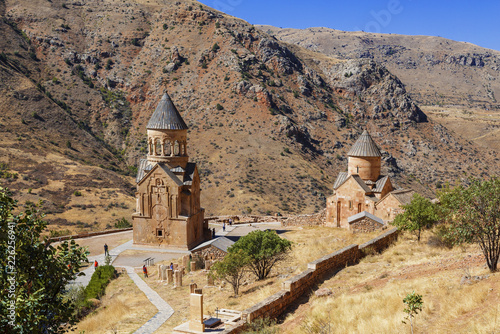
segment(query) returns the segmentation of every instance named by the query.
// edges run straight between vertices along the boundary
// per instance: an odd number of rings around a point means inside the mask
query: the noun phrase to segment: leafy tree
[[[233,288],[235,296],[239,295],[238,294],[240,285],[243,278],[245,274],[247,265],[248,265],[251,259],[245,252],[241,251],[232,251],[227,254],[222,261],[217,262],[212,265],[210,269],[210,275],[215,278],[224,280],[228,282]]]
[[[437,222],[438,218],[434,204],[426,198],[418,194],[414,194],[412,201],[408,204],[401,206],[406,211],[396,216],[392,224],[402,230],[406,230],[415,233],[419,242],[420,240],[422,229],[430,227]]]
[[[446,187],[440,192],[439,196],[445,218],[450,224],[449,233],[454,243],[475,243],[479,245],[485,257],[489,269],[492,273],[496,271],[500,255],[500,178],[494,177],[488,180],[480,180],[476,179],[470,180],[470,185],[467,187],[461,185],[454,188]]]
[[[270,274],[271,270],[276,263],[284,258],[286,254],[291,248],[291,242],[285,239],[280,238],[275,231],[269,230],[264,231],[256,230],[241,238],[233,245],[229,248],[229,252],[243,251],[251,258],[250,267],[251,271],[256,275],[259,280],[266,278]]]
[[[0,333],[63,333],[76,321],[74,311],[75,306],[72,300],[64,297],[65,290],[69,282],[75,279],[79,272],[80,263],[86,260],[87,252],[73,241],[60,243],[57,247],[52,246],[49,240],[41,241],[41,233],[47,228],[47,222],[43,221],[37,207],[28,206],[25,212],[17,213],[17,203],[8,190],[0,187],[0,252],[0,281],[2,288],[0,292]]]
[[[423,304],[422,295],[416,294],[414,290],[411,294],[407,294],[407,296],[403,299],[403,303],[407,305],[403,311],[408,315],[404,318],[410,321],[411,331],[412,334],[413,334],[413,325],[414,321],[413,319],[418,313],[418,312],[422,311]],[[407,323],[404,321],[403,319],[403,323]]]

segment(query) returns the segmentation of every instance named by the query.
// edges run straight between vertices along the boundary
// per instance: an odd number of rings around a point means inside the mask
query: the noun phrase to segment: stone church
[[[382,154],[369,133],[365,130],[352,147],[348,153],[348,171],[339,173],[333,187],[334,193],[327,200],[326,225],[350,229],[351,217],[365,212],[381,219],[386,223],[393,220],[395,216],[401,211],[400,205],[409,203],[414,193],[412,190],[395,190],[388,175],[381,175],[381,162]]]
[[[169,96],[165,92],[147,125],[148,147],[147,159],[140,160],[137,177],[136,212],[132,215],[133,225],[133,239],[135,244],[184,249],[191,249],[212,237],[207,223],[204,222],[204,210],[200,205],[200,180],[196,164],[189,161],[187,149],[187,126]]]

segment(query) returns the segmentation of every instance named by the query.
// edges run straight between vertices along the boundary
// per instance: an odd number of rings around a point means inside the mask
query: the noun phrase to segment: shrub
[[[119,219],[114,225],[115,228],[127,228],[132,227],[132,225],[127,219],[123,217],[124,218]]]
[[[95,272],[93,274],[89,283],[85,289],[85,297],[87,301],[90,299],[97,299],[101,297],[104,293],[106,287],[110,282],[114,278],[116,278],[116,272],[114,267],[110,265],[104,265],[96,268]]]
[[[217,111],[218,109],[219,111],[224,109],[224,108],[221,104],[217,103],[216,107]]]

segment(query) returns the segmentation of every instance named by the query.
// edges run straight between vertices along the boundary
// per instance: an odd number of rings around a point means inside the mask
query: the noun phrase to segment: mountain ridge
[[[146,153],[146,125],[161,96],[167,91],[188,126],[188,152],[191,160],[199,164],[202,186],[202,204],[209,214],[244,213],[305,213],[320,211],[338,173],[346,168],[346,153],[362,131],[367,128],[384,153],[383,168],[400,187],[411,187],[429,196],[443,183],[465,177],[464,173],[482,178],[498,170],[494,155],[471,142],[455,136],[444,127],[428,119],[406,90],[401,80],[371,59],[341,60],[281,42],[241,20],[216,11],[195,1],[173,1],[127,2],[90,0],[70,3],[53,0],[47,9],[37,10],[45,1],[17,2],[7,0],[5,19],[22,31],[10,37],[2,47],[8,63],[0,63],[2,73],[7,73],[14,60],[32,70],[18,75],[31,82],[33,92],[49,102],[51,111],[70,116],[83,133],[75,138],[87,138],[84,143],[94,148],[74,146],[75,139],[69,141],[79,152],[67,148],[68,136],[62,132],[57,147],[35,136],[29,138],[37,151],[61,154],[78,162],[117,172],[133,174],[138,162]],[[19,119],[19,112],[26,120],[30,114],[14,95],[24,92],[9,85],[10,76],[4,75],[3,91],[12,97],[1,107],[5,114],[1,120],[2,148],[9,152],[19,147],[7,140],[10,132],[23,133],[26,127]],[[116,178],[120,196],[125,196],[129,210],[133,213],[133,180],[125,176],[123,183]],[[20,196],[29,185],[39,193],[37,184],[24,185],[12,179]],[[11,169],[29,177],[18,163],[5,158]],[[24,48],[17,46],[23,32],[30,41]],[[59,200],[54,205],[68,211],[68,200]],[[35,118],[31,121],[43,130],[44,122]],[[479,157],[490,165],[485,167],[477,162]],[[7,117],[18,120],[14,128]],[[38,101],[30,100],[36,110]]]

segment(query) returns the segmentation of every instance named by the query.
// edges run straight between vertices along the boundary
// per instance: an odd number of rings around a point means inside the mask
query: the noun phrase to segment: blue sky
[[[286,28],[328,27],[335,29],[350,31],[363,30],[369,32],[394,33],[398,34],[439,36],[458,41],[464,41],[488,48],[500,50],[500,0],[488,0],[479,2],[460,0],[451,1],[445,0],[347,0],[340,1],[332,0],[312,0],[306,1],[284,0],[203,0],[201,2],[209,6],[245,20],[252,24],[266,24]]]

